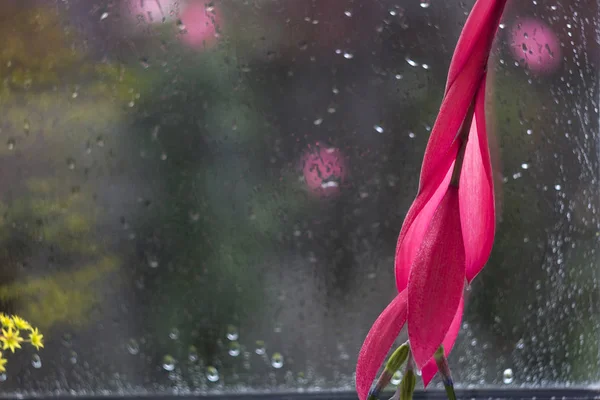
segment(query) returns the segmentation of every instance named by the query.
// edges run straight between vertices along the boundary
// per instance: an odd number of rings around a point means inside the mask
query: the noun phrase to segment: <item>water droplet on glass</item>
[[[415,61],[408,57],[405,57],[405,60],[410,66],[415,67],[419,66],[419,63]]]
[[[314,121],[313,123],[315,123],[313,124],[317,126],[322,124],[323,120],[322,118],[319,118],[315,120]]]
[[[236,341],[232,341],[231,343],[230,341],[229,347],[228,354],[233,357],[237,357],[240,353],[240,344]]]
[[[105,12],[101,15],[100,20],[105,20],[109,15],[109,13],[107,12]]]
[[[237,328],[233,325],[228,325],[227,330],[227,332],[226,336],[228,340],[233,341],[237,340],[239,338],[239,334]]]
[[[427,8],[429,7],[431,3],[430,0],[421,0],[420,2],[420,6],[423,8]]]
[[[158,259],[151,257],[148,259],[148,263],[151,268],[157,268],[159,265]]]
[[[215,367],[211,366],[209,366],[208,368],[207,366],[206,375],[207,379],[211,382],[217,382],[219,379],[219,375],[218,371]]]
[[[256,343],[255,353],[259,355],[264,355],[266,351],[265,349],[265,345],[264,341],[260,340],[257,340]]]
[[[429,65],[424,63],[424,64],[421,65],[423,69],[428,70],[430,68]]]
[[[410,137],[408,138],[414,139],[416,136],[414,132],[409,132],[408,136]]]
[[[514,378],[512,369],[508,368],[509,369],[505,369],[503,373],[503,381],[505,384],[509,384],[513,382]]]
[[[521,166],[522,169],[527,170],[529,167],[530,166],[526,163],[522,163]]]
[[[561,186],[560,184],[556,184],[554,187],[556,191],[560,191],[561,190]]]
[[[402,375],[401,371],[399,370],[393,374],[393,375],[390,382],[394,385],[398,385],[401,383]]]
[[[192,362],[196,362],[198,359],[198,355],[196,347],[192,345],[192,346],[189,347],[188,358],[189,361]]]
[[[130,339],[128,343],[127,344],[127,349],[129,353],[133,355],[137,355],[139,352],[139,346],[138,342],[134,339]]]
[[[271,364],[274,368],[278,369],[282,368],[284,363],[283,358],[283,356],[278,352],[277,352],[273,354],[271,358]]]
[[[527,129],[526,133],[528,134],[526,135],[532,135],[533,131],[531,129]]]
[[[374,125],[375,132],[376,130],[379,133],[383,133],[384,131],[384,129],[380,126],[378,125]]]
[[[353,54],[348,52],[344,52],[344,55],[343,55],[345,59],[351,59],[355,56]]]
[[[34,354],[32,358],[32,362],[31,363],[34,368],[38,369],[42,367],[42,362],[40,357],[38,354]]]
[[[344,15],[348,17],[352,17],[352,11],[348,10],[347,9],[344,13]]]
[[[170,355],[165,355],[163,359],[163,362],[162,367],[167,371],[173,371],[175,368],[175,364],[176,360]]]
[[[179,337],[179,330],[177,328],[173,328],[169,334],[169,338],[173,340],[177,340]]]
[[[9,138],[7,142],[7,148],[10,150],[14,150],[15,146],[15,140],[13,138]]]

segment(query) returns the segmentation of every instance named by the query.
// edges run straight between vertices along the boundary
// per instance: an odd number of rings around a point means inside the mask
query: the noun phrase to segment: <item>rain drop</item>
[[[175,368],[175,364],[176,360],[170,355],[165,355],[163,359],[163,362],[162,366],[164,370],[169,371],[173,371]]]
[[[177,328],[173,328],[169,334],[169,338],[173,340],[177,340],[179,337],[179,330]]]
[[[514,378],[512,369],[508,368],[510,369],[505,369],[503,373],[503,381],[505,384],[509,384],[513,382]]]
[[[7,140],[7,148],[10,150],[14,150],[15,146],[15,139],[11,138]]]
[[[228,354],[233,357],[237,357],[240,353],[240,344],[236,341],[231,341],[229,347]]]
[[[196,362],[198,359],[198,355],[197,350],[195,346],[190,346],[188,356],[188,360],[191,362]]]
[[[42,362],[40,357],[38,354],[34,354],[32,358],[32,362],[31,363],[34,368],[38,369],[42,367]]]
[[[211,382],[217,382],[219,379],[219,374],[217,369],[213,366],[209,366],[208,368],[207,366],[206,375],[207,379]]]
[[[390,382],[394,385],[398,385],[401,383],[402,375],[401,371],[399,370],[393,374],[393,375]]]
[[[379,133],[383,133],[384,131],[384,130],[381,126],[377,125],[374,125],[374,127],[375,131]]]
[[[353,54],[348,52],[344,52],[344,55],[343,55],[345,59],[351,59],[355,56]]]
[[[70,170],[74,170],[76,165],[75,160],[71,158],[68,158],[66,161],[67,165]]]
[[[522,169],[527,170],[529,167],[530,166],[526,163],[522,163],[521,166]]]
[[[232,341],[236,341],[239,337],[238,331],[236,327],[233,325],[229,325],[227,329],[227,333],[226,336],[228,340]]]
[[[0,382],[3,382],[7,380],[7,375],[5,373],[1,373],[3,374],[0,374]]]
[[[265,345],[264,341],[260,340],[257,340],[256,343],[255,353],[258,355],[264,355],[266,351],[265,349]]]
[[[137,355],[139,352],[139,346],[138,342],[134,339],[130,339],[128,343],[127,344],[127,351],[132,355]]]
[[[427,8],[429,7],[431,3],[430,0],[421,0],[420,2],[420,6],[423,8]]]
[[[273,354],[271,358],[271,364],[274,368],[278,369],[282,368],[284,363],[283,358],[283,356],[278,352],[277,352]]]
[[[405,58],[405,59],[408,64],[413,67],[415,67],[419,66],[419,63],[415,61],[408,57]]]
[[[107,12],[105,12],[101,15],[100,20],[105,20],[109,15],[109,13]]]
[[[561,186],[560,184],[556,184],[554,187],[556,191],[560,191],[561,190]]]

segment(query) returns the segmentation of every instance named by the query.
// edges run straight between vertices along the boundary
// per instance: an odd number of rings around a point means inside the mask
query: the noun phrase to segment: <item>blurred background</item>
[[[394,295],[393,258],[401,223],[416,193],[422,155],[441,100],[453,48],[474,1],[386,0],[123,0],[5,0],[0,6],[0,286],[0,311],[19,314],[44,332],[45,349],[8,354],[7,373],[0,375],[0,394],[206,393],[275,390],[352,390],[357,352],[372,323]],[[586,386],[600,383],[599,127],[598,101],[599,13],[597,0],[531,1],[508,1],[490,66],[490,124],[499,219],[495,248],[487,266],[469,290],[463,328],[450,360],[458,386]]]

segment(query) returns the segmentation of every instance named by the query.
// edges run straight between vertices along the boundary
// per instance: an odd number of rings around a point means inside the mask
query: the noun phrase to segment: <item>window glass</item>
[[[30,1],[3,1],[0,10],[0,116],[0,311],[24,317],[44,334],[44,348],[2,352],[8,360],[0,385],[2,393],[72,394],[227,392],[267,390],[353,390],[356,355],[370,326],[395,293],[393,265],[397,235],[417,189],[422,155],[443,94],[447,70],[458,35],[474,1],[384,0],[230,0]],[[464,324],[450,360],[456,382],[464,387],[568,386],[595,383],[600,372],[597,360],[600,354],[599,229],[598,2],[591,0],[539,1],[508,1],[489,68],[491,144],[499,219],[494,250],[488,264],[468,292]]]

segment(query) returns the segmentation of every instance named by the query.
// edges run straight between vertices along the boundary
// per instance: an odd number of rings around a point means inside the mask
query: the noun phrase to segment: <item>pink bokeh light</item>
[[[311,193],[318,196],[327,197],[339,194],[342,185],[345,181],[347,175],[346,162],[344,156],[338,148],[323,146],[318,143],[310,148],[302,155],[302,170],[304,179],[307,187]]]
[[[182,9],[180,17],[181,22],[180,29],[181,38],[184,43],[190,47],[196,49],[202,49],[215,44],[218,36],[217,29],[217,24],[219,20],[217,9],[213,6],[209,7],[202,1],[189,1]]]
[[[550,74],[558,69],[562,60],[562,53],[559,39],[550,27],[542,21],[531,18],[525,18],[516,20],[509,33],[509,44],[514,58],[531,71],[538,74]]]
[[[138,19],[138,21],[147,23],[148,24],[158,24],[169,21],[175,21],[179,6],[179,2],[175,0],[133,0],[129,2],[128,16],[130,14],[132,20]]]

